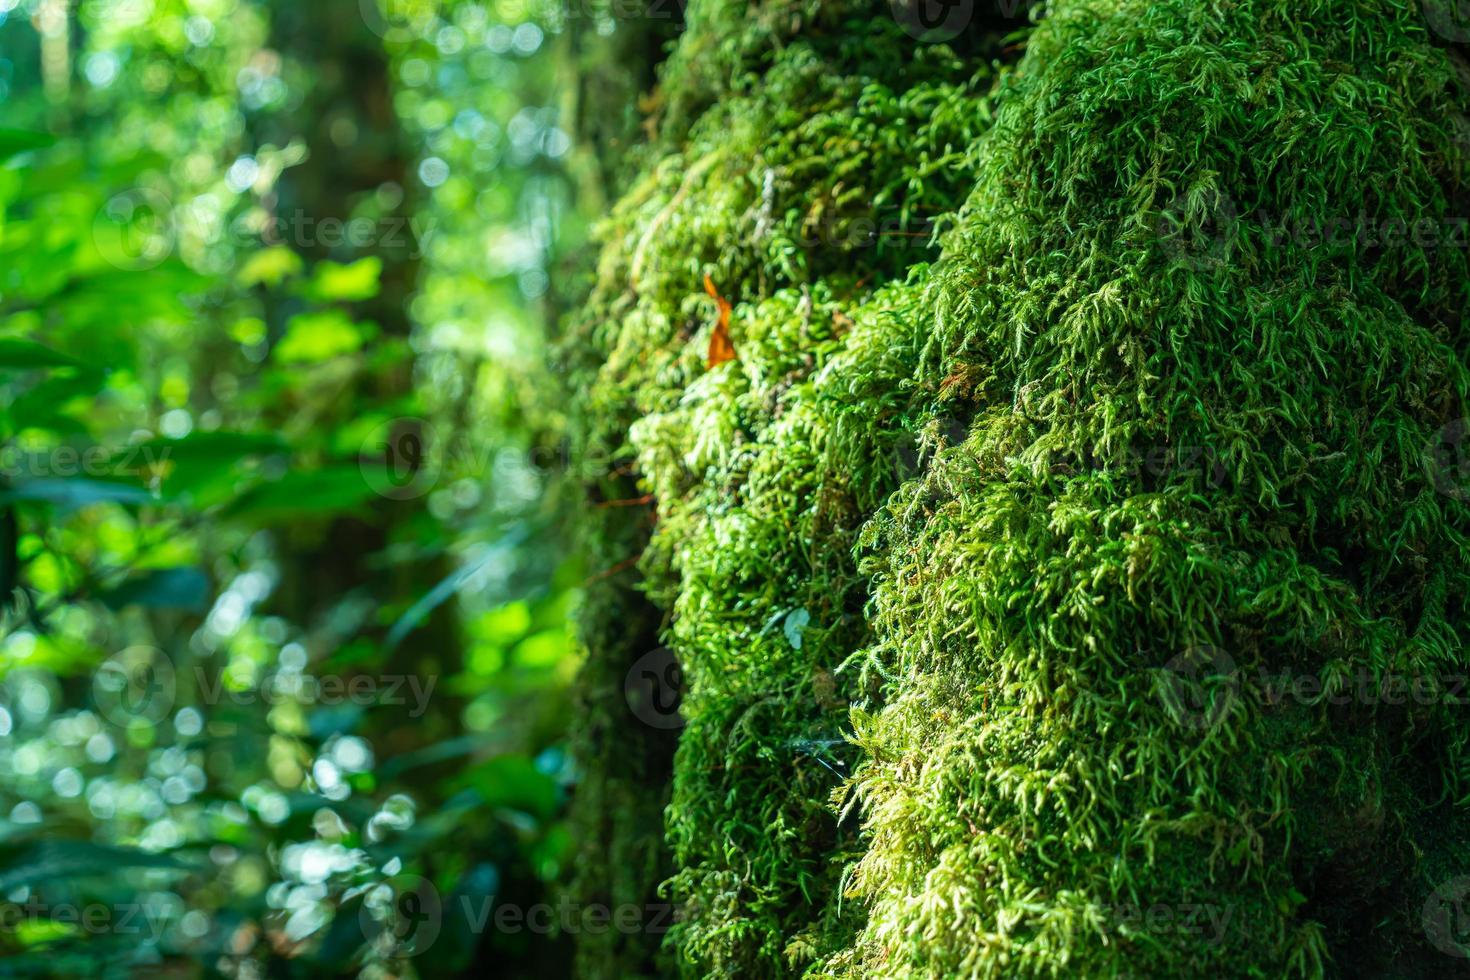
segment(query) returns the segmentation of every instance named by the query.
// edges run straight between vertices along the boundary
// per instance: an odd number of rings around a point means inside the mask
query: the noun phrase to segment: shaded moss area
[[[647,157],[606,226],[597,287],[572,330],[593,539],[614,574],[593,585],[584,623],[588,720],[602,751],[584,753],[585,856],[638,854],[614,866],[631,895],[658,878],[682,917],[664,946],[688,975],[868,976],[1444,975],[1462,964],[1422,914],[1442,885],[1470,871],[1464,675],[1470,515],[1458,453],[1467,392],[1466,69],[1413,4],[1353,2],[1171,3],[1055,3],[1020,50],[1008,23],[981,23],[950,45],[916,43],[879,4],[690,4],[687,29],[665,64]],[[621,701],[626,671],[659,642],[678,656],[687,686],[670,781],[644,763],[649,732]],[[657,936],[583,946],[588,975],[627,974]],[[1378,692],[1417,681],[1431,696],[1386,698]]]

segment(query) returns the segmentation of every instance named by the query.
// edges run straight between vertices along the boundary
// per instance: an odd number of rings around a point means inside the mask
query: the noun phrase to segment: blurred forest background
[[[485,929],[490,904],[552,902],[570,852],[564,806],[578,779],[565,745],[577,651],[566,621],[583,585],[608,571],[580,564],[567,537],[564,422],[550,328],[584,288],[586,242],[648,83],[638,69],[678,28],[679,6],[515,0],[0,0],[0,705],[0,976],[440,976],[488,967],[504,975],[565,970],[571,940],[553,928]]]

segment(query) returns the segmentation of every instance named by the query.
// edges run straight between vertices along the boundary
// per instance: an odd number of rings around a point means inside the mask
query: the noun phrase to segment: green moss
[[[877,5],[695,4],[662,84],[674,97],[644,173],[608,221],[598,288],[579,319],[584,452],[631,463],[656,503],[638,584],[689,681],[665,827],[675,869],[665,892],[685,911],[668,944],[690,975],[951,976],[1127,976],[1430,973],[1457,963],[1427,945],[1418,911],[1437,884],[1470,868],[1465,705],[1332,698],[1355,678],[1463,674],[1470,512],[1435,460],[1436,432],[1466,413],[1467,250],[1413,235],[1311,239],[1333,219],[1420,223],[1447,240],[1467,215],[1463,77],[1412,5],[1357,1],[1198,3],[1055,3],[1013,71],[994,69],[999,33],[962,51],[911,44]],[[597,606],[586,621],[589,691],[618,685],[634,651]],[[718,312],[703,278],[733,303],[734,362],[705,360]],[[1328,696],[1281,696],[1273,677],[1314,677]],[[856,46],[838,33],[864,10],[877,39]]]

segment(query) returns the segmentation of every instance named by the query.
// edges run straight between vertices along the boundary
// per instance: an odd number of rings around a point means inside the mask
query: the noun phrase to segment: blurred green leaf
[[[178,439],[155,439],[141,445],[154,449],[161,457],[171,462],[189,461],[232,462],[251,455],[279,452],[287,448],[286,444],[277,434],[228,431],[197,431]]]
[[[170,609],[201,612],[206,608],[210,584],[208,578],[198,569],[182,567],[153,570],[97,597],[110,608],[119,609],[130,606],[154,609]]]
[[[275,287],[287,278],[299,274],[303,268],[303,261],[297,253],[288,248],[279,246],[261,250],[251,254],[242,265],[237,277],[240,284],[247,287],[259,284]]]
[[[97,503],[146,504],[154,499],[146,489],[133,485],[80,478],[66,479],[40,479],[23,482],[0,490],[0,504],[19,502],[46,502],[69,507],[79,507]]]
[[[527,637],[515,646],[514,661],[520,667],[534,669],[547,669],[555,666],[563,660],[569,651],[569,640],[564,630],[554,629],[540,632]]]
[[[518,755],[502,755],[475,765],[451,782],[456,789],[472,789],[488,807],[503,807],[524,811],[543,820],[550,819],[556,811],[558,804],[558,789],[554,780],[536,767],[531,759]]]
[[[488,744],[483,735],[466,735],[460,737],[439,742],[414,752],[404,754],[385,761],[379,766],[379,774],[385,779],[391,779],[415,768],[472,754],[484,750]]]
[[[533,623],[529,605],[525,600],[519,600],[494,608],[483,613],[469,625],[474,637],[485,642],[502,645],[511,643],[526,635]]]
[[[275,434],[225,431],[192,432],[180,439],[154,439],[130,448],[119,456],[119,462],[135,465],[139,462],[160,466],[164,474],[160,487],[166,496],[173,498],[221,483],[231,488],[237,483],[236,465],[247,459],[284,452],[288,449],[285,442]]]
[[[27,947],[48,945],[54,942],[77,934],[81,928],[75,923],[64,923],[49,919],[41,918],[21,921],[15,928],[15,935],[18,942]]]
[[[9,128],[0,128],[0,162],[27,151],[49,147],[55,143],[55,138],[47,134]]]
[[[225,516],[257,520],[274,520],[292,516],[331,514],[351,510],[375,495],[358,466],[333,466],[311,471],[292,471],[278,480],[259,485],[243,494],[224,511]]]
[[[67,376],[53,375],[32,386],[13,400],[5,412],[15,432],[29,428],[46,429],[55,432],[82,433],[86,426],[78,419],[62,414],[65,409],[74,404],[83,409],[93,406],[87,396],[94,395],[105,382],[106,376],[101,371],[81,370]]]
[[[22,369],[62,367],[77,367],[83,363],[70,356],[26,339],[11,337],[0,337],[0,368]]]
[[[524,526],[518,526],[505,534],[497,541],[482,548],[477,556],[467,560],[437,584],[419,600],[394,624],[384,642],[386,650],[395,649],[435,609],[453,596],[484,567],[516,547],[526,539],[529,530]]]
[[[185,865],[170,855],[117,846],[97,844],[91,841],[41,841],[24,847],[0,849],[0,894],[25,884],[32,887],[48,880],[111,875],[128,868],[161,868],[184,869]]]
[[[297,315],[288,321],[287,333],[275,349],[274,356],[283,363],[316,363],[357,351],[363,343],[363,332],[351,318],[339,310],[327,310]]]
[[[319,301],[362,301],[376,296],[379,290],[379,282],[382,271],[382,260],[377,257],[367,257],[348,265],[324,260],[316,265],[312,279],[306,290],[310,297]]]

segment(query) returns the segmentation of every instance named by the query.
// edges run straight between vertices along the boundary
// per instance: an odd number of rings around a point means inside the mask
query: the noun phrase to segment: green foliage
[[[498,903],[536,903],[567,861],[565,721],[574,654],[565,623],[582,577],[555,534],[555,460],[534,451],[557,443],[560,408],[526,396],[549,388],[542,352],[551,264],[576,244],[582,219],[555,106],[558,53],[487,43],[523,24],[471,0],[420,4],[422,16],[375,34],[365,6],[210,0],[61,4],[23,0],[0,9],[0,308],[0,919],[0,973],[29,976],[377,976],[439,975],[485,962],[551,971],[569,955],[559,936],[500,934],[478,918]],[[400,899],[427,881],[443,896],[441,936],[425,948],[399,941]],[[382,681],[381,697],[343,699],[333,686]],[[530,151],[503,135],[523,114],[534,121]],[[420,179],[419,157],[453,170],[453,180]],[[466,208],[465,190],[483,180],[503,190]],[[107,912],[96,928],[67,919],[78,908]],[[506,257],[493,279],[484,275],[487,250]],[[381,472],[401,448],[411,473]],[[470,47],[438,43],[458,31]]]
[[[581,439],[591,459],[635,464],[657,522],[633,542],[642,581],[607,584],[601,601],[634,611],[650,598],[688,684],[665,829],[675,871],[665,888],[685,917],[667,942],[689,975],[936,976],[1422,975],[1447,968],[1419,919],[1427,898],[1468,859],[1465,704],[1448,697],[1401,707],[1346,694],[1353,678],[1463,676],[1470,512],[1434,452],[1449,422],[1466,415],[1467,252],[1445,244],[1464,217],[1467,146],[1454,129],[1470,91],[1414,4],[1054,3],[1012,70],[973,72],[1003,54],[999,40],[968,59],[910,45],[875,13],[863,44],[842,45],[823,26],[877,6],[695,3],[661,80],[669,107],[641,170],[606,226],[598,289],[577,320],[572,345],[584,345]],[[803,234],[828,215],[843,223],[881,205],[895,207],[902,232],[929,208],[941,222],[940,247],[899,249]],[[588,687],[619,682],[635,658],[614,612],[594,603],[584,619]],[[1162,905],[1229,912],[1219,939],[1118,916],[1119,908]],[[1419,235],[1322,235],[1331,221],[1435,228],[1438,245]],[[590,772],[594,806],[650,775],[610,766]],[[732,362],[706,357],[722,316],[704,280],[731,303]],[[649,826],[615,828],[604,853],[656,848]],[[1315,681],[1312,697],[1282,699],[1264,680],[1283,672]],[[586,945],[586,973],[615,976],[624,950]],[[627,544],[628,518],[597,511],[590,533]],[[605,733],[619,724],[636,752],[637,723],[594,712],[586,724]]]

